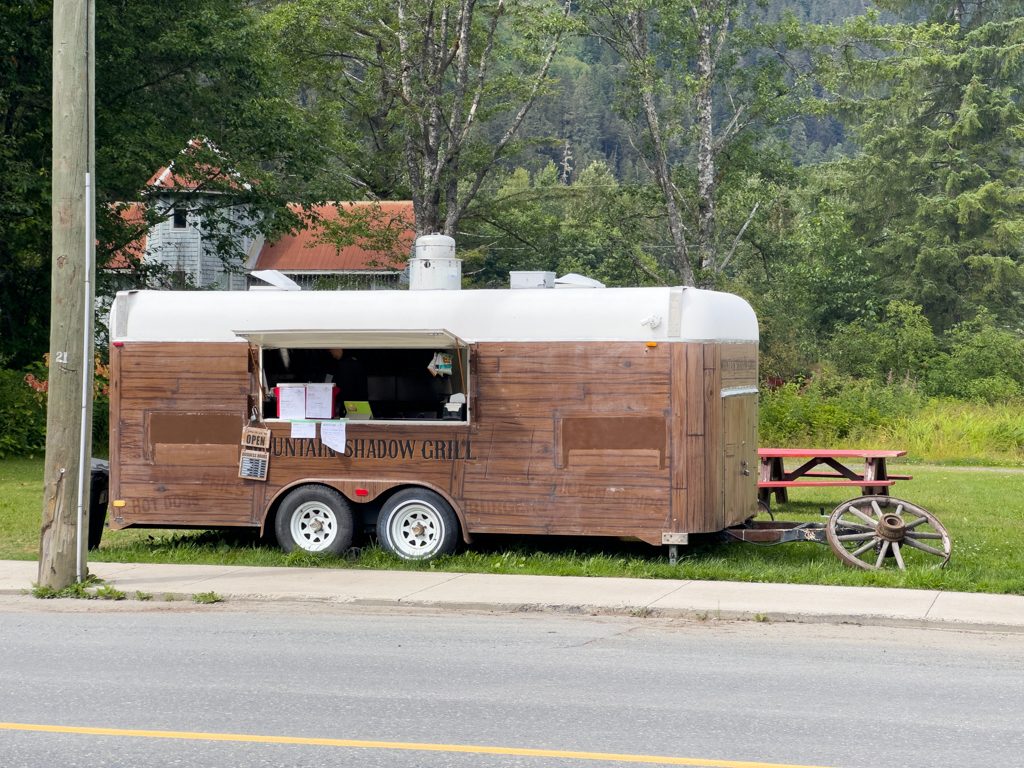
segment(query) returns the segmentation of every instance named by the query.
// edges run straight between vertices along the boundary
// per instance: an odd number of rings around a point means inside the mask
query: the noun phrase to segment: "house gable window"
[[[175,208],[173,215],[172,224],[173,229],[187,229],[187,221],[188,211],[184,209],[179,209]]]

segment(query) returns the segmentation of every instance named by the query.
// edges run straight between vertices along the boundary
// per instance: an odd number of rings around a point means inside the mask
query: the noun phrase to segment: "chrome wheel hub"
[[[308,502],[299,506],[292,514],[290,528],[293,539],[299,548],[311,552],[322,551],[331,545],[338,536],[338,523],[336,515],[331,509],[321,502]]]

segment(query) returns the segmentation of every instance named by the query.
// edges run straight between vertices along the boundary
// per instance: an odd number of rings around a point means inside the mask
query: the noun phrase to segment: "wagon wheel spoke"
[[[853,556],[857,557],[866,552],[874,547],[874,545],[880,540],[876,537],[872,537],[870,541],[862,546],[849,553]]]
[[[911,538],[908,538],[903,541],[906,545],[924,552],[941,557],[946,557],[946,553],[933,547],[921,543]]]
[[[928,517],[923,516],[911,522],[906,524],[905,527],[907,530],[911,530],[924,523],[928,522]]]
[[[871,506],[877,516],[880,521],[883,515],[883,514],[876,500],[871,500]]]
[[[876,537],[873,532],[867,532],[865,533],[861,533],[841,535],[837,536],[838,540],[843,542],[850,541],[857,541],[874,540]]]
[[[929,532],[908,532],[906,535],[907,538],[918,539],[941,540],[943,536],[939,533]]]
[[[873,529],[877,526],[877,522],[857,509],[852,503],[847,510],[862,520]]]
[[[905,571],[906,569],[903,558],[901,552],[901,545],[898,543],[892,543],[891,547],[896,560],[898,566],[901,571]]]
[[[881,548],[880,548],[875,566],[876,569],[880,569],[885,559],[886,554],[890,546],[890,541],[882,541]]]
[[[844,519],[839,524],[839,528],[849,529],[853,531],[874,533],[874,528],[870,526],[850,521]]]

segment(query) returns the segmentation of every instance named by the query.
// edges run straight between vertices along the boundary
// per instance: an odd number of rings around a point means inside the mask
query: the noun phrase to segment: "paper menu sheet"
[[[316,426],[317,422],[313,421],[291,421],[290,438],[304,438],[315,439],[316,435]]]
[[[305,419],[331,419],[333,415],[333,384],[308,384],[305,389]]]
[[[279,407],[278,417],[282,419],[300,420],[305,419],[306,403],[306,389],[303,387],[281,387],[278,389]]]
[[[342,421],[323,421],[320,425],[322,443],[328,447],[339,453],[345,453],[346,431],[346,423]]]

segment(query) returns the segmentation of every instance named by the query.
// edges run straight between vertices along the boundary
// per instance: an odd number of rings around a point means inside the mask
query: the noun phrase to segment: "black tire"
[[[351,545],[353,533],[353,514],[348,501],[335,489],[322,485],[305,485],[292,490],[282,501],[275,520],[275,530],[278,542],[283,550],[288,553],[299,550],[337,555],[344,553]]]
[[[404,560],[417,561],[429,561],[453,552],[457,545],[460,528],[458,519],[454,511],[445,499],[435,492],[421,488],[410,488],[398,492],[389,498],[382,507],[377,524],[378,541],[384,550]]]
[[[104,528],[108,503],[109,476],[107,472],[94,470],[91,474],[90,481],[90,495],[88,519],[88,550],[99,548]]]

